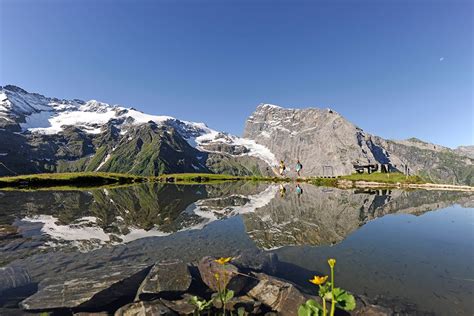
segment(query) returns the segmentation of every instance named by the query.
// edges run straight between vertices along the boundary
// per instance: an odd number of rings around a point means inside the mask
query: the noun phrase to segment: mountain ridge
[[[228,173],[236,175],[270,175],[275,173],[279,160],[285,160],[289,176],[293,175],[292,165],[298,158],[303,162],[305,175],[318,176],[336,176],[354,173],[354,164],[385,164],[395,171],[406,171],[422,175],[435,182],[452,182],[472,185],[474,181],[473,160],[469,146],[454,150],[413,138],[406,140],[387,140],[366,132],[332,109],[307,108],[303,109],[290,109],[271,104],[261,103],[246,121],[243,138],[209,128],[206,124],[181,120],[170,116],[150,115],[125,106],[107,104],[96,100],[62,99],[47,97],[37,93],[30,93],[17,86],[7,85],[0,88],[0,139],[5,140],[0,143],[0,175],[46,172],[91,171],[103,171],[153,175],[165,173],[186,172]]]
[[[275,157],[262,146],[250,140],[244,140],[238,137],[210,129],[203,123],[184,121],[168,116],[149,115],[130,108],[94,101],[70,100],[51,98],[10,85],[0,88],[0,137],[11,141],[0,145],[0,163],[4,166],[0,170],[0,174],[7,175],[29,172],[100,171],[126,172],[147,175],[156,175],[166,172],[214,172],[224,171],[232,174],[245,175],[270,173],[265,164],[276,163]],[[229,160],[229,168],[224,168],[214,161],[215,157]]]

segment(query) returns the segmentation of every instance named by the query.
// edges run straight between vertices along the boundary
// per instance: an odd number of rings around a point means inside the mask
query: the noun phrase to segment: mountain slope
[[[167,116],[156,116],[143,113],[131,108],[107,104],[93,100],[87,102],[80,100],[62,100],[28,92],[15,86],[0,87],[0,138],[7,140],[0,143],[0,175],[43,172],[86,171],[103,171],[124,172],[145,175],[154,175],[173,172],[223,172],[242,175],[265,174],[271,172],[267,165],[275,163],[275,159],[269,150],[251,140],[246,140],[210,129],[205,124],[183,121]]]
[[[390,159],[383,149],[377,146],[371,139],[371,135],[367,134],[334,111],[311,108],[307,109],[286,109],[273,105],[261,104],[246,122],[244,137],[252,139],[270,149],[278,158],[290,164],[290,170],[298,159],[303,163],[305,174],[328,176],[335,176],[353,173],[353,163],[363,164],[374,163],[389,163]]]
[[[261,104],[247,120],[243,138],[216,131],[201,123],[189,122],[166,116],[149,115],[131,108],[96,101],[68,100],[47,97],[10,85],[0,88],[0,175],[9,175],[31,173],[77,171],[105,171],[129,173],[144,175],[156,175],[164,173],[195,172],[225,173],[237,175],[270,175],[275,173],[279,160],[285,160],[289,176],[296,176],[293,167],[298,159],[303,163],[303,176],[336,176],[354,173],[354,165],[389,164],[391,171],[404,171],[408,169],[411,174],[418,174],[433,182],[439,182],[474,185],[474,159],[472,155],[472,146],[461,147],[456,150],[424,142],[415,138],[401,141],[388,140],[366,133],[333,110],[312,108],[302,109],[287,109],[268,104]]]
[[[474,185],[474,160],[466,155],[460,155],[459,152],[445,147],[428,143],[415,139],[411,139],[403,141],[392,141],[368,134],[348,121],[335,111],[312,108],[304,109],[288,109],[268,104],[261,104],[247,120],[243,137],[252,139],[268,148],[280,160],[284,160],[290,168],[289,174],[294,175],[293,167],[298,158],[303,165],[303,174],[317,176],[336,176],[350,174],[356,171],[352,165],[383,164],[389,164],[391,169],[395,171],[405,171],[405,166],[413,174],[418,174],[434,182],[439,182]]]

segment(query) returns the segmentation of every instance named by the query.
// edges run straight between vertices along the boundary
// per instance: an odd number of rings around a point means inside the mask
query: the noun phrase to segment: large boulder
[[[100,310],[104,307],[125,298],[133,297],[135,294],[141,282],[149,271],[150,266],[143,264],[136,264],[132,265],[124,265],[108,266],[104,268],[79,272],[72,271],[67,274],[45,279],[38,284],[38,292],[24,300],[20,303],[20,307],[26,310],[45,310],[65,308],[73,308],[79,311]]]
[[[189,270],[188,265],[180,260],[174,260],[170,261],[164,261],[156,263],[152,268],[142,283],[137,293],[136,300],[146,298],[144,297],[159,296],[175,296],[187,291],[190,285],[191,285],[192,277]]]

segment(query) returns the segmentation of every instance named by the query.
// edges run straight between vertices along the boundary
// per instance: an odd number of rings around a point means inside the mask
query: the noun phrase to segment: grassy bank
[[[212,182],[233,181],[244,180],[247,178],[245,177],[222,174],[193,173],[184,173],[180,174],[167,174],[156,177],[150,177],[149,179],[153,181],[157,180],[163,182],[175,182],[184,184],[189,183],[194,184],[192,183]]]
[[[334,178],[306,178],[294,179],[282,177],[237,176],[222,174],[190,173],[174,174],[170,174],[153,177],[146,177],[127,174],[96,172],[79,172],[77,173],[55,173],[43,174],[23,175],[11,177],[0,177],[0,188],[6,189],[10,188],[15,189],[19,188],[26,189],[57,188],[82,188],[115,185],[123,185],[141,182],[160,182],[186,184],[211,183],[216,183],[228,181],[247,181],[286,182],[295,181],[306,182],[320,186],[329,186],[336,187],[343,181],[352,181],[354,184],[359,181],[388,184],[422,184],[427,182],[418,176],[406,176],[400,173],[396,173],[384,174],[380,173],[364,174],[356,174]]]
[[[342,179],[346,180],[357,181],[374,182],[381,183],[394,184],[398,183],[407,184],[418,184],[427,183],[421,177],[417,176],[406,176],[401,173],[381,173],[378,172],[370,174],[360,174],[356,173],[351,175],[342,176],[337,179]]]
[[[44,174],[22,175],[10,177],[0,177],[0,188],[28,188],[59,187],[67,186],[82,187],[90,187],[117,184],[128,184],[145,181],[147,178],[131,175],[114,173],[92,172],[80,172],[78,173],[54,173]]]

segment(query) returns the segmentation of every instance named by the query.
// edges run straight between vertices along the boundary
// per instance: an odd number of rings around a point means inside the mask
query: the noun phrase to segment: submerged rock
[[[0,295],[3,291],[11,289],[16,288],[30,284],[32,282],[31,277],[27,270],[23,268],[19,267],[2,267],[0,270],[1,271],[0,276]]]
[[[276,272],[278,263],[278,256],[274,253],[270,253],[258,250],[244,250],[231,262],[236,266],[241,269],[246,270],[251,270],[259,272],[263,272],[268,274],[272,274]]]
[[[126,265],[108,266],[105,268],[80,272],[71,272],[66,275],[46,279],[39,283],[39,288],[38,292],[19,303],[21,307],[26,310],[45,310],[65,308],[74,308],[86,310],[94,309],[99,311],[103,307],[125,298],[133,298],[141,282],[149,270],[149,265],[141,264],[136,265]]]
[[[192,279],[188,266],[188,265],[180,260],[175,260],[171,261],[164,261],[156,263],[152,268],[141,285],[137,293],[137,299],[142,299],[147,296],[158,296],[161,294],[165,296],[170,295],[182,293],[189,289]]]
[[[120,308],[115,312],[114,316],[149,316],[154,315],[158,316],[160,315],[164,315],[168,316],[177,315],[176,313],[172,311],[167,307],[159,300],[153,300],[155,301],[150,301],[131,303],[124,306]]]
[[[393,311],[387,308],[380,306],[374,305],[368,304],[370,305],[367,305],[357,309],[351,313],[351,315],[358,316],[389,316],[393,315]]]

